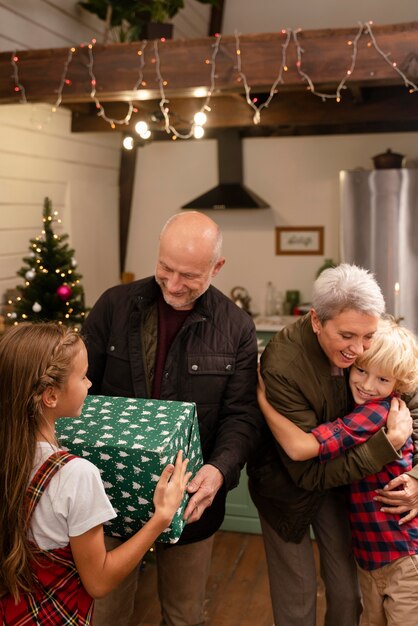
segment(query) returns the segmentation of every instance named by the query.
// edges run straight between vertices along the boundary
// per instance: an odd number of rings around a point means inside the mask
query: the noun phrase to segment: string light
[[[67,78],[68,70],[72,60],[73,56],[76,51],[76,48],[72,47],[68,52],[67,58],[64,64],[64,68],[58,90],[57,94],[57,98],[55,103],[52,107],[52,112],[55,113],[57,109],[61,104],[62,100],[62,96],[63,90],[66,85],[70,84],[70,82]]]
[[[128,136],[123,139],[123,147],[127,150],[133,150],[134,146],[134,141],[133,137],[129,136]]]
[[[256,105],[257,99],[255,98],[251,98],[251,89],[248,84],[246,76],[242,70],[242,65],[240,45],[240,39],[237,31],[235,31],[236,51],[237,63],[236,67],[240,80],[244,86],[247,104],[254,110],[253,123],[257,125],[261,122],[261,112],[263,108],[267,108],[277,91],[277,87],[279,83],[283,83],[283,71],[287,71],[286,58],[286,54],[291,38],[291,30],[283,29],[282,34],[286,34],[286,39],[284,44],[282,44],[282,59],[278,75],[272,85],[270,91],[269,96],[265,102],[258,106]]]
[[[193,119],[195,124],[199,126],[203,126],[206,123],[207,119],[207,114],[202,111],[200,111],[195,114]]]
[[[20,102],[25,104],[28,102],[26,96],[26,92],[24,86],[20,82],[19,77],[18,64],[19,58],[14,50],[11,57],[11,62],[13,69],[13,76],[15,85],[14,90],[16,93],[20,93],[21,99],[20,97]]]
[[[204,133],[203,126],[196,123],[193,119],[189,133],[179,133],[170,121],[170,116],[169,101],[166,97],[164,87],[166,83],[161,72],[161,63],[157,40],[154,40],[155,67],[160,93],[160,98],[159,107],[164,119],[166,134],[172,134],[174,138],[188,139],[192,137],[201,138]],[[211,110],[209,104],[211,98],[214,90],[217,76],[216,73],[216,58],[219,51],[221,37],[218,33],[215,37],[215,41],[212,45],[213,50],[209,64],[211,65],[210,80],[210,86],[203,104],[200,109],[196,114],[201,113],[205,115]],[[196,130],[199,126],[202,130]]]
[[[150,134],[149,128],[147,123],[143,120],[141,120],[136,123],[135,128],[136,133],[142,138],[144,139],[149,138]]]
[[[193,127],[193,134],[196,139],[199,139],[203,137],[205,133],[204,127],[197,124],[194,124]]]
[[[363,32],[363,24],[361,24],[357,33],[354,39],[347,42],[350,47],[352,47],[351,62],[350,66],[345,75],[337,86],[336,92],[332,94],[322,92],[316,90],[313,82],[310,77],[302,68],[302,57],[304,50],[299,43],[298,36],[300,29],[293,31],[293,38],[297,51],[297,57],[296,68],[300,76],[307,82],[311,93],[319,97],[324,101],[327,99],[334,99],[339,103],[341,100],[341,94],[342,90],[347,88],[345,84],[348,79],[352,74],[356,64],[358,49],[358,42]]]
[[[314,82],[303,66],[303,57],[305,53],[299,38],[302,29],[281,29],[281,34],[286,36],[282,48],[280,69],[270,89],[268,98],[259,105],[257,97],[251,97],[251,88],[243,69],[243,52],[241,48],[239,35],[235,31],[235,43],[237,82],[244,86],[246,102],[253,112],[253,124],[261,123],[261,111],[267,108],[278,91],[279,85],[285,82],[284,77],[289,69],[286,60],[289,46],[292,42],[296,49],[296,59],[295,68],[302,81],[306,83],[306,89],[323,100],[333,99],[341,103],[343,90],[347,89],[347,82],[354,73],[358,57],[358,48],[361,37],[366,34],[370,39],[366,44],[368,49],[374,49],[403,81],[410,94],[418,91],[418,85],[410,80],[399,67],[397,61],[390,59],[391,55],[380,48],[372,29],[373,22],[359,22],[357,34],[346,42],[351,52],[351,60],[334,93],[326,93],[315,88]],[[169,106],[170,102],[165,92],[168,82],[163,77],[161,71],[161,62],[157,40],[154,41],[154,54],[150,62],[155,68],[160,95],[159,106],[164,122],[165,132],[172,135],[172,139],[187,139],[200,135],[207,118],[210,108],[209,103],[214,91],[216,82],[216,58],[220,48],[221,36],[216,33],[211,58],[204,59],[204,65],[211,65],[210,86],[203,91],[195,91],[206,95],[203,104],[190,123],[190,130],[186,133],[178,132],[171,121],[172,113]],[[97,96],[97,81],[94,71],[94,46],[97,40],[93,39],[87,46],[89,60],[87,64],[91,87],[90,96],[95,103],[98,115],[114,129],[119,125],[128,125],[133,114],[138,112],[131,98],[128,102],[128,111],[124,118],[118,119],[107,116],[104,108]],[[72,85],[67,73],[77,48],[73,47],[68,51],[52,111],[55,112],[61,104],[65,86]],[[20,81],[19,70],[19,58],[15,50],[11,57],[11,64],[13,68],[14,92],[19,94],[21,103],[28,104],[25,87]],[[136,53],[139,58],[138,77],[132,90],[138,99],[140,89],[148,85],[144,79],[145,51],[148,42],[144,40],[140,49]],[[148,128],[141,137],[146,138],[151,137],[151,132]],[[82,50],[87,44],[80,44]],[[375,72],[369,72],[372,77]],[[161,44],[166,41],[161,39]]]
[[[90,78],[91,87],[90,96],[95,103],[96,107],[98,110],[97,115],[110,124],[111,128],[115,129],[117,125],[128,125],[134,112],[138,112],[134,105],[132,99],[128,101],[128,111],[124,118],[118,119],[112,118],[107,116],[105,110],[98,97],[96,88],[97,82],[94,72],[94,57],[93,48],[96,41],[94,40],[88,47],[89,62],[88,62],[87,66]],[[138,77],[132,90],[133,92],[137,92],[141,86],[143,86],[145,82],[143,79],[143,72],[145,64],[145,49],[148,43],[145,39],[142,43],[141,49],[136,53],[139,58],[139,66]]]
[[[371,39],[371,43],[376,50],[385,61],[387,63],[397,72],[399,76],[403,79],[405,87],[409,88],[409,92],[412,93],[418,90],[418,86],[407,78],[407,77],[399,68],[396,62],[392,62],[389,58],[389,54],[384,53],[378,45],[375,37],[371,27],[373,22],[369,22],[364,26]]]
[[[350,66],[348,68],[345,75],[337,86],[335,93],[326,93],[316,90],[313,82],[308,74],[302,70],[302,55],[304,51],[299,42],[298,37],[299,29],[293,32],[293,37],[297,52],[297,57],[296,68],[300,76],[307,81],[309,90],[314,95],[318,96],[324,101],[327,99],[334,99],[340,103],[342,96],[342,90],[347,88],[346,83],[353,74],[355,69],[358,55],[358,47],[359,41],[363,34],[367,34],[372,40],[366,44],[368,48],[374,47],[378,53],[398,74],[403,79],[405,86],[409,88],[410,94],[418,90],[418,86],[407,78],[407,77],[399,68],[396,62],[391,61],[388,54],[384,53],[379,46],[372,30],[372,21],[365,23],[359,22],[359,28],[356,35],[353,40],[348,40],[347,45],[352,49]]]

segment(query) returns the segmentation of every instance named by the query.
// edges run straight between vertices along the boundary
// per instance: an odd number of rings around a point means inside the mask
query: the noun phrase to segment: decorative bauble
[[[66,301],[70,297],[72,292],[71,288],[67,285],[62,285],[57,288],[56,293],[58,296],[62,301]]]
[[[36,274],[34,270],[30,269],[25,274],[25,278],[29,281],[33,280],[35,278]]]
[[[32,310],[36,313],[38,313],[42,310],[42,306],[37,302],[35,302],[32,306]]]
[[[73,257],[71,260],[71,264],[73,268],[77,267],[77,260]]]

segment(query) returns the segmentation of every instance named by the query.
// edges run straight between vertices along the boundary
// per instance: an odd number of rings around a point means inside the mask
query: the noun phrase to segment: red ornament
[[[62,301],[66,301],[71,295],[72,291],[70,287],[66,285],[62,285],[57,288],[56,292],[58,296]]]

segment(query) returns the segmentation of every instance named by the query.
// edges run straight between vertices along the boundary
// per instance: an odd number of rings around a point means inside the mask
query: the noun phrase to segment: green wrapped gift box
[[[126,539],[136,532],[153,514],[153,495],[156,484],[164,467],[174,461],[178,450],[182,450],[185,457],[189,459],[188,468],[194,475],[203,464],[196,410],[194,403],[100,396],[87,396],[80,418],[60,418],[56,425],[57,435],[62,447],[79,456],[86,458],[99,468],[106,491],[118,516],[105,525],[105,534]],[[182,503],[169,527],[161,534],[158,540],[167,543],[175,543],[179,538],[184,527],[183,514],[189,497],[186,493]]]

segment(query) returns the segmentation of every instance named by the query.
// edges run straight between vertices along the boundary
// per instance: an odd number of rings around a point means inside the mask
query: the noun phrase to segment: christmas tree
[[[70,326],[80,327],[85,317],[84,292],[80,282],[82,276],[76,272],[77,263],[74,257],[74,250],[70,249],[67,242],[68,234],[59,235],[55,234],[52,227],[53,223],[61,223],[57,211],[53,211],[51,200],[45,197],[43,213],[43,221],[44,225],[41,235],[30,241],[30,254],[22,259],[25,265],[16,273],[25,280],[25,284],[17,286],[18,295],[13,304],[13,311],[7,314],[9,322],[16,324],[22,321],[38,322],[43,321],[56,321]]]

